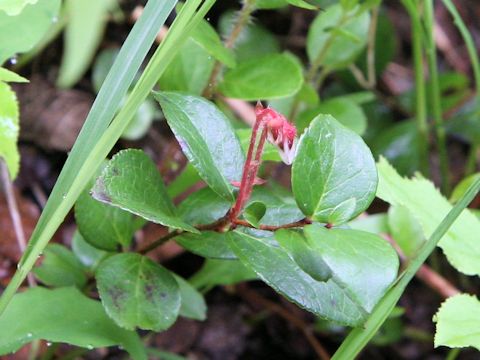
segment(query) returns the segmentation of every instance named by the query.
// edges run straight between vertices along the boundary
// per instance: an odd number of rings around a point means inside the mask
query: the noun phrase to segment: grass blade
[[[474,198],[480,189],[480,178],[473,184],[472,184],[462,197],[442,221],[421,249],[418,254],[410,263],[395,284],[378,304],[367,320],[363,327],[353,329],[333,356],[332,360],[341,360],[354,359],[368,343],[378,330],[387,318],[402,295],[406,287],[420,267],[435,248],[440,240],[461,213]]]
[[[141,17],[130,33],[103,85],[59,177],[29,242],[28,247],[22,258],[17,271],[0,299],[0,314],[4,311],[9,301],[28,273],[39,255],[61,223],[85,185],[96,169],[85,175],[82,179],[79,174],[85,162],[91,155],[91,150],[99,140],[104,133],[139,69],[141,64],[152,44],[158,31],[177,2],[176,0],[168,0],[164,1],[149,1]]]

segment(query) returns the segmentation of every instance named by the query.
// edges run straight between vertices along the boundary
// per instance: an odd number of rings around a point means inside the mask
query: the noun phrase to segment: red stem
[[[262,155],[265,142],[267,135],[267,131],[266,127],[263,127],[258,145],[256,150],[254,162],[251,165],[250,174],[246,188],[246,194],[244,200],[244,204],[250,197],[253,190],[254,183],[257,175],[261,160],[261,155]]]
[[[240,185],[239,193],[236,201],[229,216],[232,220],[237,218],[241,211],[251,191],[249,188],[253,187],[254,180],[256,175],[255,166],[252,167],[252,159],[253,157],[258,135],[258,131],[261,126],[263,126],[263,121],[257,120],[255,123],[253,128],[246,161],[243,170],[242,177]],[[259,146],[266,140],[262,140],[260,137]],[[258,152],[258,147],[254,157],[257,158]],[[262,137],[264,131],[262,131]]]

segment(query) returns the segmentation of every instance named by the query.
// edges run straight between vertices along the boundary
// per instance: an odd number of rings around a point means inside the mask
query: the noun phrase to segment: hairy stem
[[[261,131],[260,137],[264,136],[263,135],[263,127],[264,125],[262,121],[256,120],[256,121],[252,130],[252,133],[246,160],[244,166],[238,195],[235,203],[230,213],[230,219],[236,219],[240,213],[245,203],[248,199],[249,190],[249,186],[252,187],[255,179],[256,173],[255,169],[255,164],[252,164],[253,159],[257,157],[258,149],[257,144],[257,140],[259,131]],[[262,142],[260,138],[259,145]]]
[[[333,45],[336,35],[334,32],[331,32],[330,36],[319,51],[317,57],[311,63],[309,68],[305,76],[305,83],[309,83],[313,85],[315,89],[320,90],[321,85],[330,72],[330,70],[326,68],[323,69],[317,77],[317,75],[320,68],[322,66],[329,49]],[[297,115],[300,109],[300,101],[297,95],[294,101],[290,112],[288,117],[293,121]],[[336,27],[341,27],[349,18],[345,12],[344,12],[335,26]]]
[[[236,226],[240,226],[257,229],[268,231],[275,231],[281,229],[298,228],[313,223],[308,219],[306,218],[296,222],[276,226],[272,225],[260,225],[255,227],[246,221],[238,219],[230,221],[227,215],[212,223],[194,226],[197,229],[203,231],[211,230],[223,232],[225,227],[233,225]],[[162,237],[143,248],[137,251],[141,254],[145,254],[153,250],[174,238],[185,233],[183,230],[176,230]]]
[[[376,86],[375,58],[375,49],[376,33],[378,21],[379,8],[375,7],[372,11],[371,15],[371,19],[368,32],[367,55],[367,76],[365,77],[360,69],[353,63],[349,65],[349,69],[359,84],[364,88],[368,90],[373,90]]]
[[[246,25],[247,25],[251,15],[256,7],[256,0],[244,0],[243,5],[239,12],[238,16],[234,24],[231,32],[228,37],[224,43],[224,46],[229,49],[233,48],[239,36]],[[214,65],[213,69],[206,87],[203,92],[203,96],[206,98],[212,98],[216,87],[217,86],[218,78],[223,69],[223,63],[217,60]]]
[[[12,184],[6,164],[2,158],[0,158],[0,169],[1,183],[4,190],[5,196],[17,242],[19,248],[22,253],[25,251],[26,245],[26,240],[21,218],[16,199],[15,200],[14,190]],[[33,276],[30,272],[27,277],[28,279],[29,286],[33,287],[37,285]]]

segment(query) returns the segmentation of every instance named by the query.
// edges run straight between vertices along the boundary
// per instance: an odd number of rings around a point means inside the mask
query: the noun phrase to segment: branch
[[[237,219],[233,221],[232,221],[235,225],[262,230],[271,231],[275,231],[280,229],[284,229],[293,228],[303,227],[312,223],[309,219],[306,218],[299,221],[292,223],[285,224],[277,226],[269,225],[260,225],[256,227],[244,220]]]
[[[17,241],[19,248],[22,253],[26,250],[26,242],[25,235],[22,224],[20,215],[14,193],[13,187],[5,161],[0,157],[0,170],[1,180],[4,190],[9,211],[11,218]],[[31,272],[28,275],[28,280],[29,286],[33,287],[36,286],[36,282]]]
[[[238,16],[230,34],[226,40],[224,44],[226,48],[231,49],[233,48],[237,40],[243,29],[248,22],[252,13],[255,9],[255,4],[256,0],[244,0],[243,5],[239,12]],[[202,94],[206,98],[211,98],[216,87],[218,77],[221,72],[223,68],[223,64],[217,60],[215,64],[206,87]]]
[[[460,293],[460,290],[456,288],[453,284],[436,272],[427,265],[422,265],[415,275],[428,286],[439,294],[445,299]],[[394,248],[397,252],[402,262],[403,263],[407,262],[407,258],[400,247],[390,235],[384,234],[383,236]]]

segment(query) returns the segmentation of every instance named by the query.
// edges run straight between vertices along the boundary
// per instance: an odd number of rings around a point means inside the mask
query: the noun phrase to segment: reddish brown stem
[[[261,161],[261,157],[265,143],[267,135],[267,130],[264,126],[261,133],[260,138],[256,151],[254,160],[251,166],[250,175],[248,179],[248,182],[246,186],[246,193],[243,206],[247,202],[251,195],[255,181]]]
[[[252,164],[252,158],[254,158],[254,151],[255,153],[255,159],[259,156],[258,152],[260,149],[260,156],[263,149],[263,145],[266,140],[261,138],[266,136],[266,132],[263,127],[264,125],[262,121],[257,120],[253,126],[252,133],[246,160],[244,165],[239,192],[237,199],[229,215],[230,219],[233,220],[237,218],[241,211],[251,192],[258,168],[258,164]],[[257,141],[259,129],[262,129],[260,140],[257,148]]]
[[[426,265],[422,265],[416,274],[417,279],[418,278],[444,298],[450,297],[460,293],[460,290],[456,288],[453,284],[436,272]],[[383,234],[383,236],[393,247],[397,252],[403,264],[408,261],[408,260],[400,247],[396,242],[391,236],[387,234]]]
[[[237,219],[235,219],[232,223],[238,226],[242,226],[252,228],[269,231],[275,231],[280,229],[295,228],[302,227],[306,225],[311,224],[310,220],[305,218],[299,221],[292,223],[285,224],[277,226],[271,225],[260,225],[257,227],[255,227],[247,222],[248,221]]]

